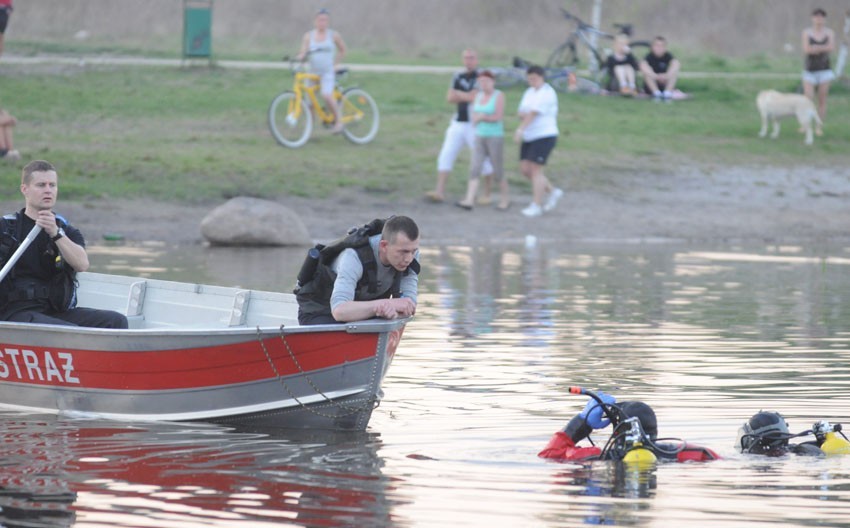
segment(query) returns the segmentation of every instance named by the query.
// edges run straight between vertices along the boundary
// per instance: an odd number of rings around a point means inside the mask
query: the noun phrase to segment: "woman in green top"
[[[503,123],[504,95],[501,91],[495,90],[493,73],[486,69],[478,75],[479,90],[471,106],[471,121],[475,130],[475,142],[466,196],[462,201],[456,202],[457,206],[467,210],[472,210],[478,188],[484,160],[489,158],[492,164],[494,179],[499,182],[501,197],[497,210],[507,210],[510,205],[508,190],[508,184],[504,174],[503,165],[503,144],[504,128]]]

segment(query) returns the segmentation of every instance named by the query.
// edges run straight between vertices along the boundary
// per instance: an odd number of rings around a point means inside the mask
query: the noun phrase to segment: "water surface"
[[[12,526],[569,526],[595,524],[630,526],[846,526],[850,525],[850,456],[821,459],[794,457],[770,459],[738,455],[732,447],[739,424],[761,408],[782,411],[795,433],[821,419],[850,424],[850,247],[700,247],[672,244],[547,246],[530,244],[424,248],[419,314],[407,330],[384,386],[386,396],[365,434],[345,434],[239,430],[203,424],[125,423],[6,413],[0,414],[0,524]],[[657,411],[661,436],[679,437],[715,448],[725,460],[703,464],[662,464],[650,471],[632,472],[604,462],[585,465],[542,461],[535,455],[586,401],[567,392],[571,384],[601,389],[625,399],[643,399]],[[91,247],[94,271],[285,291],[290,288],[304,250],[235,250],[152,245]]]

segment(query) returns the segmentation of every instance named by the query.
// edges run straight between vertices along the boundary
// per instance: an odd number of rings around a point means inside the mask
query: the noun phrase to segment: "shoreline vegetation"
[[[607,96],[560,94],[560,139],[546,172],[568,192],[557,213],[535,220],[520,219],[519,212],[531,190],[519,174],[514,144],[507,144],[505,162],[514,198],[512,211],[497,214],[482,207],[470,213],[424,203],[421,196],[434,185],[436,156],[453,109],[444,99],[449,74],[352,73],[342,84],[361,86],[375,97],[381,112],[381,128],[375,142],[359,147],[319,129],[304,148],[292,150],[277,146],[267,129],[266,111],[273,96],[292,85],[292,76],[286,71],[53,64],[21,65],[0,63],[3,103],[18,119],[15,142],[25,161],[44,157],[60,167],[61,204],[79,211],[78,217],[98,224],[94,232],[107,233],[105,226],[121,227],[130,239],[191,243],[201,242],[197,227],[204,213],[233,196],[249,195],[278,201],[299,211],[316,239],[329,239],[350,225],[392,212],[409,212],[433,234],[447,240],[486,241],[506,235],[591,239],[677,238],[716,240],[743,238],[769,240],[842,238],[850,218],[839,206],[849,198],[850,90],[839,81],[830,95],[825,134],[806,148],[793,120],[785,120],[778,140],[759,139],[755,97],[760,89],[797,90],[797,79],[683,78],[679,87],[693,99],[669,104]],[[20,165],[0,164],[0,201],[15,208]],[[465,153],[457,162],[448,190],[453,197],[460,197],[466,182],[469,158]],[[517,126],[513,114],[523,87],[506,89],[506,129]],[[144,225],[164,224],[144,234]],[[88,234],[93,229],[72,217]]]

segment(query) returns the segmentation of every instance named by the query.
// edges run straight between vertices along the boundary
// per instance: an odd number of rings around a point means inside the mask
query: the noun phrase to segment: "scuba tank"
[[[822,420],[815,423],[812,428],[821,449],[827,456],[850,454],[850,442],[843,434],[841,424],[831,425],[828,421]]]
[[[643,446],[643,439],[644,435],[638,417],[631,417],[623,421],[631,426],[625,436],[625,446],[626,452],[622,459],[624,463],[637,469],[646,469],[657,462],[657,458],[653,451]]]

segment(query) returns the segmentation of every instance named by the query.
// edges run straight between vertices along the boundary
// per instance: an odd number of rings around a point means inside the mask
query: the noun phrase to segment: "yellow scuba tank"
[[[623,462],[639,469],[644,469],[654,464],[657,460],[656,455],[649,449],[643,446],[643,433],[638,418],[634,417],[625,420],[625,423],[630,423],[630,429],[625,437],[626,445],[629,446],[623,458]]]
[[[822,420],[813,425],[812,429],[818,441],[820,449],[828,456],[833,455],[841,455],[850,454],[850,442],[842,435],[836,434],[842,431],[841,424],[831,425],[828,421]]]
[[[827,455],[850,455],[850,441],[849,441],[833,432],[826,433],[824,442],[820,446],[821,450]]]
[[[657,460],[656,455],[650,450],[643,447],[641,443],[636,443],[633,448],[626,453],[623,459],[624,463],[637,466],[642,468],[654,464]]]

